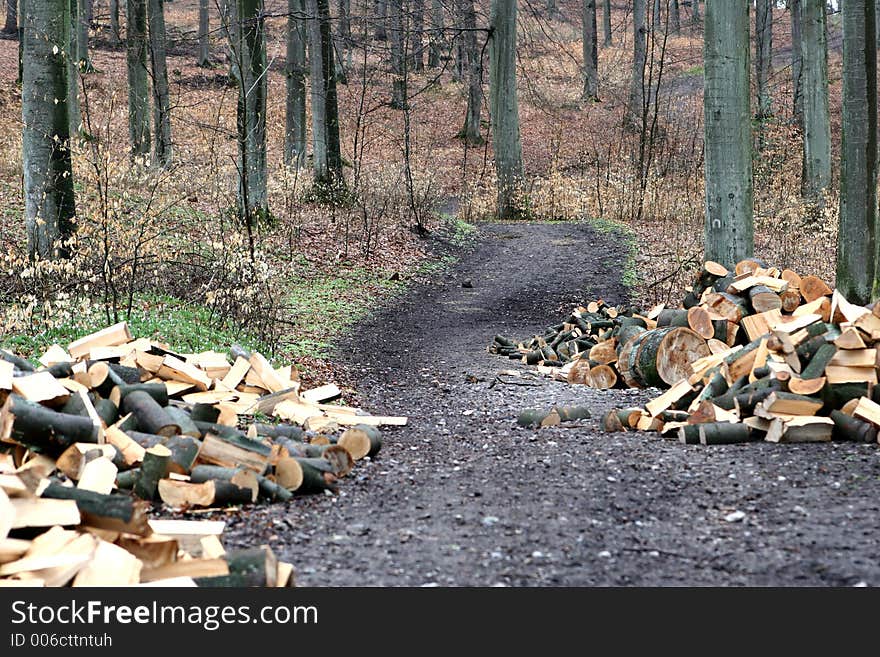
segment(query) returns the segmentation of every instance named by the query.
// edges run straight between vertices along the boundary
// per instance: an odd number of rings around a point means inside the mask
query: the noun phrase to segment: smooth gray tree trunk
[[[643,113],[645,109],[644,88],[644,76],[647,52],[646,0],[634,0],[633,7],[633,59],[627,113],[627,121],[634,126],[641,125]]]
[[[773,17],[772,10],[773,0],[756,0],[755,23],[755,75],[757,91],[757,119],[762,120],[772,115],[772,104],[769,84],[772,68],[772,37]]]
[[[17,0],[6,0],[6,13],[5,24],[3,29],[3,33],[8,34],[14,34],[18,32],[18,5]]]
[[[803,18],[802,5],[802,0],[789,0],[789,7],[791,23],[792,43],[792,67],[793,111],[795,119],[799,125],[803,128],[803,94],[802,87],[803,83],[802,74],[802,22]]]
[[[596,0],[583,0],[582,22],[584,71],[584,84],[582,96],[585,101],[598,101],[598,43],[596,7]]]
[[[112,38],[116,43],[121,43],[120,13],[120,0],[110,0],[110,22]]]
[[[198,52],[197,65],[200,67],[210,67],[210,23],[209,0],[199,0],[199,15],[198,38]]]
[[[604,0],[603,22],[604,42],[604,47],[610,47],[612,43],[611,7],[611,0]]]
[[[441,55],[443,39],[442,34],[444,27],[444,14],[442,0],[431,0],[431,34],[429,40],[429,46],[428,67],[432,69],[440,68],[441,63]]]
[[[407,101],[406,78],[406,65],[403,2],[402,0],[389,0],[388,4],[389,16],[389,27],[391,46],[392,92],[391,107],[395,109],[404,109]]]
[[[351,0],[339,0],[338,4],[339,16],[339,42],[340,40],[339,54],[343,62],[340,62],[340,67],[344,61],[343,69],[350,70],[353,65],[353,51],[354,45],[352,36],[351,21]]]
[[[78,16],[78,7],[77,0],[69,0],[69,27],[68,34],[70,55],[67,59],[68,67],[68,92],[67,99],[68,105],[69,133],[72,137],[78,134],[81,121],[79,94],[80,81],[83,70],[78,59],[78,35],[79,31]]]
[[[477,26],[476,12],[473,0],[461,0],[460,5],[462,12],[461,21],[465,32],[463,36],[468,67],[468,99],[466,116],[464,125],[460,133],[461,137],[471,144],[483,144],[480,128],[480,121],[482,101],[482,62],[481,53],[478,47],[477,34],[476,30]]]
[[[93,70],[93,68],[90,60],[88,44],[89,28],[91,18],[90,13],[90,3],[86,0],[79,0],[77,6],[77,31],[76,35],[77,49],[77,59],[81,72],[87,72]],[[41,0],[33,0],[37,2]]]
[[[662,19],[661,4],[661,0],[653,0],[652,18],[652,22],[655,29],[659,31],[662,27]]]
[[[376,7],[375,16],[375,28],[374,37],[376,40],[383,41],[387,40],[387,32],[386,25],[388,14],[388,0],[376,0],[375,7]]]
[[[693,24],[699,24],[701,18],[700,13],[700,7],[699,0],[692,0],[691,4],[692,14],[691,12],[692,19]]]
[[[706,200],[704,238],[706,259],[716,261],[731,269],[738,261],[752,256],[754,240],[753,233],[753,203],[751,123],[749,78],[750,65],[749,30],[749,0],[707,0],[705,8],[704,57],[704,127],[705,161],[704,168]]]
[[[236,13],[238,24],[233,45],[233,65],[238,88],[237,121],[239,185],[238,198],[240,217],[250,227],[258,226],[268,218],[266,136],[267,66],[262,0],[237,0]]]
[[[842,5],[843,29],[843,60],[842,127],[838,248],[836,285],[840,292],[851,302],[866,305],[878,292],[876,279],[877,159],[877,68],[875,30],[875,0],[847,0]]]
[[[410,69],[417,72],[424,71],[424,46],[423,42],[424,28],[424,0],[412,0],[412,28],[410,36]]]
[[[490,108],[493,142],[498,189],[497,212],[499,219],[513,219],[523,215],[522,197],[523,167],[519,119],[516,68],[517,0],[491,0],[489,45],[490,65]]]
[[[69,249],[64,243],[75,231],[75,202],[70,149],[68,106],[69,44],[70,17],[68,0],[33,0],[24,5],[20,20],[23,28],[22,143],[23,178],[28,253],[31,258],[49,259],[69,256]]]
[[[802,27],[800,44],[801,51],[803,86],[803,189],[805,197],[816,203],[821,203],[824,190],[828,188],[831,182],[831,141],[828,90],[826,18],[825,0],[803,0],[800,4]]]
[[[670,33],[676,36],[680,34],[680,12],[678,0],[669,0],[670,21]]]
[[[169,89],[166,56],[166,36],[164,16],[164,0],[148,0],[148,26],[153,88],[153,159],[155,165],[165,167],[170,165],[172,158],[172,150]]]
[[[329,0],[307,0],[307,13],[309,17],[309,50],[310,64],[313,154],[313,169],[315,182],[322,194],[335,198],[344,192],[345,188],[342,166],[334,58],[334,52],[329,11]]]
[[[128,89],[128,118],[131,152],[132,156],[146,158],[151,153],[150,104],[150,94],[148,60],[149,47],[147,24],[146,0],[126,0],[126,38]]]
[[[306,86],[305,81],[308,73],[306,57],[306,35],[305,22],[301,16],[304,11],[303,0],[288,0],[286,68],[286,118],[284,160],[286,165],[300,168],[305,165],[307,143],[306,116]]]

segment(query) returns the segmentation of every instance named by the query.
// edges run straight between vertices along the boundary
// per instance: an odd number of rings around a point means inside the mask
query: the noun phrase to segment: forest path
[[[685,446],[645,433],[605,434],[598,431],[598,419],[607,408],[642,403],[651,396],[647,391],[602,391],[543,380],[537,387],[490,385],[499,370],[522,367],[485,351],[495,333],[524,338],[562,318],[574,302],[601,296],[613,303],[626,300],[620,281],[626,246],[614,235],[601,234],[584,224],[492,224],[481,226],[477,241],[452,269],[414,287],[359,327],[340,348],[340,357],[369,411],[410,416],[406,427],[385,431],[385,444],[374,462],[361,462],[335,498],[312,497],[255,509],[231,519],[225,538],[230,545],[268,542],[282,558],[295,563],[301,585],[482,585],[825,585],[880,584],[880,545],[876,521],[880,507],[880,452],[871,445],[783,445]],[[514,421],[521,407],[548,407],[555,403],[589,405],[594,417],[575,428],[521,429]]]

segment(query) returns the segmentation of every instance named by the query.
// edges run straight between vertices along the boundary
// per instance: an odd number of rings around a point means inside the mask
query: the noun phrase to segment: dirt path
[[[600,295],[611,301],[624,301],[625,289],[619,284],[623,254],[612,238],[580,225],[484,225],[477,245],[453,269],[430,284],[422,285],[362,326],[340,351],[369,409],[410,415],[410,426],[387,433],[386,445],[374,463],[359,466],[338,497],[302,499],[287,506],[262,507],[230,523],[227,541],[264,541],[297,566],[301,585],[825,585],[880,584],[880,548],[877,526],[880,509],[880,451],[874,446],[843,445],[687,447],[647,434],[602,434],[596,420],[606,408],[645,401],[647,393],[635,391],[600,392],[546,381],[539,387],[489,386],[496,373],[512,365],[484,350],[495,332],[521,337],[541,329],[576,301]],[[587,403],[595,416],[584,428],[527,430],[515,426],[519,408],[557,403]],[[724,520],[735,510],[746,514],[739,522]]]

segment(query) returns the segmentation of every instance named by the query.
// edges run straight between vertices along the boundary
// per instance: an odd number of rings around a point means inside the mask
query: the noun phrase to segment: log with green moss
[[[748,426],[741,423],[707,423],[699,425],[699,435],[700,443],[704,445],[712,445],[733,444],[751,442],[757,440],[752,435]]]
[[[10,437],[21,444],[41,452],[57,454],[76,442],[97,443],[99,438],[99,429],[88,416],[83,416],[57,412],[27,400],[15,394],[10,394],[0,412],[0,427],[8,429]]]

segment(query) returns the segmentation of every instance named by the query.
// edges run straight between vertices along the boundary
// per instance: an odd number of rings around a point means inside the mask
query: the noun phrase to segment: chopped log
[[[83,524],[93,527],[143,536],[149,535],[151,530],[147,522],[147,513],[148,505],[125,494],[114,494],[104,495],[91,491],[68,487],[51,481],[39,494],[43,500],[72,500],[78,508]]]
[[[299,462],[295,457],[281,457],[275,465],[275,480],[278,485],[289,491],[295,491],[299,488],[303,481],[303,472]]]
[[[854,417],[860,418],[876,426],[880,426],[880,404],[878,404],[866,397],[859,398],[858,404],[853,413]]]
[[[141,582],[150,582],[169,579],[182,576],[192,577],[196,582],[202,579],[228,575],[229,569],[225,559],[195,559],[184,561],[178,561],[155,568],[144,568],[141,573]]]
[[[801,300],[800,290],[797,288],[790,288],[779,295],[781,300],[781,308],[784,312],[791,313],[795,311],[800,306]]]
[[[755,439],[751,434],[748,426],[740,423],[735,424],[731,423],[707,423],[698,425],[700,444],[707,445],[734,444],[754,441]]]
[[[834,340],[834,344],[840,349],[849,350],[856,350],[865,349],[866,347],[864,340],[863,340],[859,331],[853,327],[848,327],[841,332],[841,335]]]
[[[278,438],[283,437],[294,440],[303,441],[304,432],[302,428],[294,425],[284,424],[273,425],[261,423],[254,423],[248,428],[247,437],[254,439],[259,436],[263,436],[271,438]]]
[[[832,343],[825,343],[820,345],[811,358],[808,365],[801,370],[801,377],[805,379],[815,379],[821,377],[826,370],[827,366],[834,358],[837,352],[837,346]],[[818,339],[822,339],[821,335]]]
[[[520,426],[528,428],[533,427],[539,427],[554,426],[560,424],[560,418],[558,412],[554,408],[548,411],[544,411],[536,409],[526,409],[520,412],[517,422]]]
[[[138,558],[121,547],[103,540],[99,540],[91,561],[77,573],[73,581],[73,587],[92,587],[131,586],[139,583],[142,563]]]
[[[699,306],[694,306],[687,311],[687,323],[690,329],[705,339],[708,340],[714,337],[715,333],[715,328],[707,310]]]
[[[832,439],[840,441],[852,441],[862,443],[876,443],[878,435],[877,428],[872,424],[850,416],[838,410],[833,410],[830,415],[831,419],[834,423],[834,430],[832,434]]]
[[[829,384],[860,383],[876,384],[878,381],[877,374],[877,370],[874,366],[868,367],[857,367],[828,365],[825,369],[825,375]]]
[[[748,315],[748,307],[746,301],[739,297],[725,292],[718,292],[711,295],[706,301],[706,307],[709,312],[714,314],[719,317],[735,323],[739,323],[743,317]]]
[[[294,491],[299,494],[310,494],[319,493],[326,489],[335,492],[336,488],[335,484],[336,478],[331,472],[326,472],[316,467],[313,461],[296,457],[302,472],[302,480],[299,486]],[[319,458],[314,461],[320,461]]]
[[[601,425],[604,431],[608,433],[624,432],[628,429],[622,422],[619,417],[619,411],[616,409],[611,409],[603,415]]]
[[[0,359],[8,363],[12,364],[15,369],[21,372],[31,373],[36,371],[34,366],[28,361],[3,349],[0,349]]]
[[[175,405],[168,405],[165,409],[172,421],[180,427],[181,435],[188,436],[195,438],[201,438],[202,434],[192,419],[189,413]]]
[[[688,327],[688,311],[680,309],[665,309],[658,314],[657,321],[657,327]]]
[[[175,561],[178,553],[178,543],[175,538],[155,534],[144,537],[123,535],[117,540],[118,545],[139,559],[143,564],[143,568],[159,568]]]
[[[236,505],[253,503],[255,497],[253,489],[239,486],[228,481],[211,480],[201,483],[192,483],[162,479],[158,484],[159,495],[163,502],[172,508],[206,507]]]
[[[75,443],[69,447],[59,455],[55,463],[55,467],[66,476],[75,481],[80,478],[82,470],[86,463],[85,455],[92,451],[97,451],[99,456],[112,460],[116,452],[115,447],[110,444],[99,445],[92,443]]]
[[[656,417],[669,408],[675,403],[693,391],[693,388],[686,378],[679,381],[658,397],[646,404],[646,409],[652,417]]]
[[[814,395],[820,392],[824,387],[826,383],[826,377],[822,376],[814,378],[809,378],[791,377],[788,381],[788,388],[790,392],[801,395]]]
[[[11,438],[20,443],[41,451],[57,453],[75,442],[83,442],[98,443],[99,431],[90,418],[56,412],[41,405],[30,402],[15,394],[10,394],[0,412],[0,439]]]
[[[755,285],[748,290],[750,304],[756,313],[760,313],[775,310],[781,310],[783,305],[780,295],[765,285]]]
[[[634,370],[630,372],[642,387],[667,387],[690,375],[692,363],[709,354],[709,350],[704,339],[688,328],[678,327],[667,327],[645,332],[636,338],[638,344],[636,353]]]
[[[213,404],[194,404],[190,410],[190,416],[194,423],[198,424],[198,422],[216,423],[216,422],[219,417],[219,409],[215,408]]]
[[[356,461],[368,456],[373,457],[381,449],[381,434],[377,428],[366,425],[357,425],[346,430],[339,439],[338,444],[346,449],[350,453],[352,458]]]
[[[354,467],[354,460],[346,447],[339,445],[328,445],[321,456],[329,462],[332,468],[331,471],[336,477],[341,478],[350,474]]]
[[[110,494],[114,488],[118,470],[111,460],[105,457],[101,457],[87,462],[82,469],[77,486],[78,489],[91,491],[105,495]]]
[[[820,316],[823,322],[828,322],[831,318],[831,300],[825,296],[821,296],[813,301],[802,305],[792,312],[793,316],[798,317],[805,315],[816,314]]]
[[[745,317],[741,320],[741,324],[751,342],[770,332],[771,328],[782,321],[782,315],[778,309],[769,309],[767,311]]]
[[[272,449],[262,443],[244,438],[235,441],[209,434],[208,433],[203,442],[199,458],[207,463],[229,467],[242,466],[253,470],[258,474],[262,474],[266,469]]]
[[[192,469],[199,455],[201,447],[201,442],[196,439],[189,436],[172,436],[162,440],[161,444],[171,451],[169,462],[169,471],[181,474],[188,474]]]
[[[616,346],[617,342],[613,337],[612,339],[601,342],[590,349],[589,355],[589,359],[601,365],[605,365],[616,362],[618,357]]]
[[[151,501],[155,498],[159,481],[167,477],[169,470],[169,464],[171,456],[171,451],[163,445],[155,445],[145,451],[139,475],[133,487],[133,493],[142,499]]]
[[[678,435],[679,441],[683,444],[700,444],[700,424],[693,424],[684,426],[678,428]]]
[[[614,387],[617,383],[618,378],[613,368],[608,365],[600,364],[590,369],[590,385],[595,388],[600,389],[609,389]]]
[[[800,288],[801,293],[805,301],[809,303],[824,296],[832,294],[832,290],[818,277],[810,275],[802,278]]]
[[[305,391],[300,395],[303,400],[316,403],[324,403],[336,400],[342,396],[342,392],[340,388],[334,384],[327,384],[322,386]]]
[[[107,399],[97,399],[94,403],[94,409],[103,426],[108,427],[116,423],[119,418],[119,414],[117,406],[114,403]]]
[[[224,560],[228,565],[228,575],[194,577],[198,587],[275,587],[277,583],[278,564],[274,554],[267,546],[260,548],[236,551],[227,553]]]
[[[163,383],[150,383],[128,384],[123,383],[116,386],[110,393],[109,399],[115,403],[118,407],[122,408],[125,397],[129,394],[135,392],[142,392],[147,394],[154,399],[157,404],[162,407],[167,407],[169,403],[168,389]]]
[[[137,418],[138,426],[145,432],[166,437],[181,434],[181,428],[155,400],[149,393],[137,389],[126,394],[122,400],[122,412],[131,413]]]
[[[804,417],[798,416],[787,421],[777,418],[772,420],[765,437],[766,442],[787,443],[830,442],[835,423],[828,417]]]

